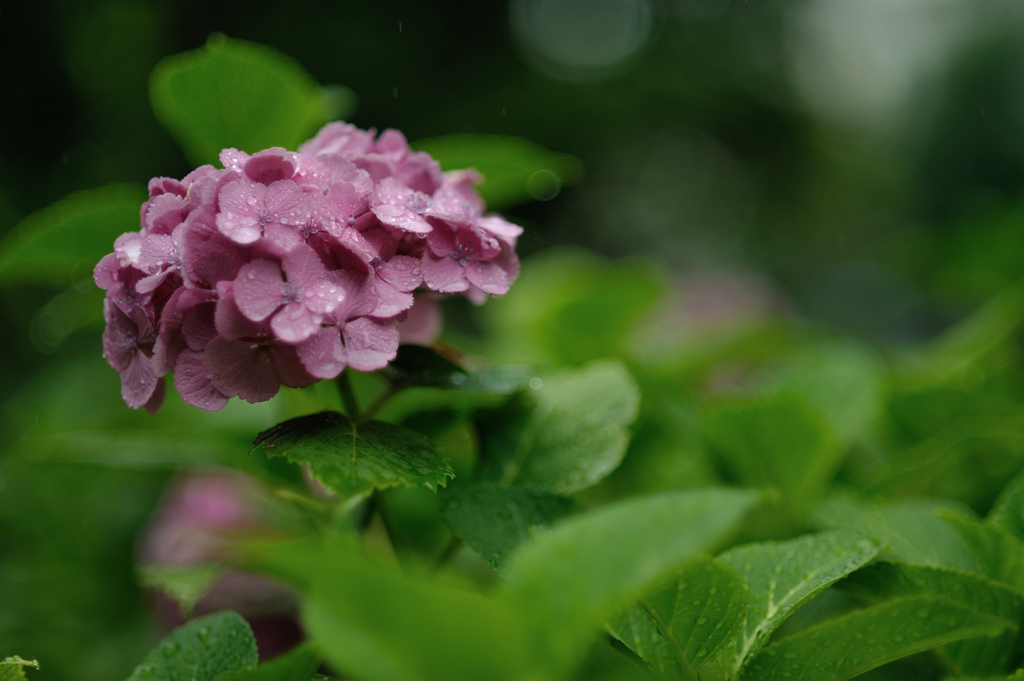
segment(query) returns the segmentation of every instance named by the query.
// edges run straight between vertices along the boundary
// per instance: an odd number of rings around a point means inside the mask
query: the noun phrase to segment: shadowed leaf
[[[253,444],[253,449],[262,447],[270,457],[281,456],[296,464],[308,464],[314,477],[343,498],[396,486],[416,487],[421,485],[433,490],[446,484],[454,473],[446,460],[438,454],[429,440],[416,432],[393,424],[371,421],[355,425],[344,415],[334,412],[323,412],[286,421],[259,434]]]

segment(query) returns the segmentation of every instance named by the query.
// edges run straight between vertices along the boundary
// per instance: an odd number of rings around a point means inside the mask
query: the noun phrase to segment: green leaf
[[[635,418],[639,402],[639,389],[622,362],[608,360],[593,362],[579,369],[563,371],[546,376],[541,386],[524,399],[514,400],[503,408],[478,414],[477,424],[481,431],[482,473],[489,480],[535,487],[558,494],[570,494],[586,488],[601,480],[619,465],[627,447],[629,435],[627,427]]]
[[[171,565],[151,564],[137,567],[140,586],[158,589],[179,603],[187,614],[191,614],[199,600],[227,573],[223,567],[212,565]]]
[[[783,391],[800,395],[820,411],[842,444],[847,447],[860,437],[871,423],[883,412],[886,368],[877,352],[868,347],[850,342],[842,342],[804,350],[789,367],[779,387]]]
[[[552,152],[529,140],[505,135],[463,133],[419,140],[412,145],[415,149],[425,151],[438,160],[445,171],[474,168],[483,174],[485,180],[478,188],[490,210],[501,210],[528,200],[553,198],[561,186],[576,182],[581,175],[582,165],[576,157]]]
[[[795,395],[778,394],[755,399],[722,403],[712,408],[705,421],[705,437],[712,450],[721,458],[734,476],[743,484],[763,488],[776,488],[783,493],[783,502],[792,508],[802,509],[816,502],[824,492],[837,471],[843,452],[825,419],[803,399]]]
[[[154,68],[150,80],[150,100],[158,120],[175,139],[194,165],[216,163],[222,149],[232,147],[251,153],[272,147],[294,149],[327,121],[329,113],[344,115],[347,111],[338,111],[340,90],[321,90],[313,79],[297,62],[267,46],[229,38],[215,32],[202,48],[165,58]]]
[[[480,311],[488,336],[488,356],[495,361],[523,362],[537,366],[576,365],[593,359],[620,356],[626,351],[627,337],[636,322],[658,299],[665,287],[664,279],[657,263],[641,260],[610,261],[587,252],[566,250],[551,250],[526,260],[515,286],[505,295],[491,300]]]
[[[965,638],[997,635],[1008,626],[1004,620],[935,597],[915,596],[893,600],[846,615],[794,634],[764,648],[744,668],[740,676],[740,681],[770,681],[797,678],[807,681],[844,681],[888,662]]]
[[[1007,631],[994,638],[970,638],[945,645],[939,656],[940,661],[955,675],[994,673],[1003,670],[1017,653],[1019,624],[1024,613],[1024,597],[1007,587],[982,576],[951,569],[886,562],[873,565],[853,575],[842,585],[873,602],[919,596],[934,597],[1002,621]]]
[[[989,578],[1008,584],[1024,594],[1024,543],[1004,527],[990,523],[984,523],[970,517],[950,512],[940,511],[940,516],[954,528],[971,548],[981,572]]]
[[[307,643],[290,651],[254,668],[225,673],[218,677],[216,681],[311,681],[324,656]]]
[[[549,532],[537,535],[534,541],[523,545],[510,562],[506,571],[506,592],[519,602],[524,603],[549,627],[548,646],[573,650],[581,644],[595,627],[634,596],[648,588],[697,555],[713,550],[730,533],[756,502],[758,496],[750,491],[707,488],[699,490],[671,492],[636,498],[614,504],[565,520]]]
[[[0,286],[27,285],[63,288],[73,284],[93,288],[92,273],[95,264],[105,255],[113,251],[114,240],[123,233],[140,229],[139,209],[146,198],[145,188],[134,184],[112,184],[103,187],[76,192],[28,216],[0,241]]]
[[[700,557],[689,563],[674,577],[644,595],[640,600],[640,605],[614,621],[610,627],[612,633],[647,662],[655,672],[676,671],[676,660],[684,660],[688,670],[697,671],[705,664],[714,660],[725,648],[735,644],[737,633],[742,626],[748,603],[748,591],[739,575],[729,566],[706,557]],[[645,628],[636,621],[639,615],[650,619],[650,627]]]
[[[825,527],[849,529],[888,547],[882,556],[915,564],[954,568],[967,571],[976,571],[977,564],[967,544],[952,527],[936,514],[943,508],[969,513],[969,510],[951,501],[926,498],[911,498],[889,503],[860,501],[851,496],[842,495],[826,500],[815,509],[815,518],[818,524]]]
[[[445,485],[454,474],[448,462],[438,454],[429,440],[414,431],[393,424],[375,421],[355,425],[343,415],[335,412],[323,412],[286,421],[258,434],[252,448],[263,447],[269,457],[282,456],[297,464],[309,464],[313,476],[343,498],[396,486],[415,487],[421,485],[432,490]]]
[[[783,542],[766,542],[736,547],[722,554],[717,560],[734,569],[741,576],[749,591],[749,607],[743,629],[738,637],[734,671],[764,646],[773,632],[796,610],[827,587],[863,566],[880,552],[881,546],[850,531],[831,531]]]
[[[505,599],[487,597],[470,591],[408,578],[392,566],[372,561],[353,543],[331,538],[320,543],[290,544],[266,551],[267,566],[306,593],[302,614],[303,627],[313,644],[325,653],[329,662],[348,677],[377,681],[475,681],[481,679],[499,681],[543,677],[540,642],[545,633],[525,609]]]
[[[529,538],[535,529],[544,529],[571,513],[574,505],[572,500],[546,492],[522,487],[505,487],[487,483],[451,488],[443,493],[441,512],[454,535],[461,539],[496,569],[500,569],[517,546]]]
[[[212,681],[223,673],[253,667],[257,664],[258,658],[255,639],[249,626],[241,616],[231,611],[223,611],[193,620],[174,631],[149,653],[129,677],[129,681],[179,681],[186,678],[195,681]]]
[[[28,666],[38,669],[39,665],[38,661],[32,660],[25,660],[16,655],[11,657],[7,657],[0,662],[0,681],[26,681],[26,677],[23,667]]]
[[[988,514],[988,520],[995,524],[1004,528],[1013,533],[1018,538],[1024,541],[1024,473],[1020,473],[1006,485]]]

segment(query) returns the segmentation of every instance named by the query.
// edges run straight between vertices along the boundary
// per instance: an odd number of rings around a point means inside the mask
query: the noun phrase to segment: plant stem
[[[443,567],[456,553],[463,543],[461,539],[453,535],[435,561],[433,568],[436,571]]]
[[[351,421],[355,422],[359,420],[359,407],[349,377],[349,372],[347,368],[337,377],[337,383],[342,402],[347,415]]]
[[[362,423],[368,420],[390,399],[408,387],[408,382],[402,381],[391,385],[377,397],[358,419],[358,423]]]

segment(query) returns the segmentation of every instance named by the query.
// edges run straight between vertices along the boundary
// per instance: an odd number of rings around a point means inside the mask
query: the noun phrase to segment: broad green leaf
[[[1019,624],[1024,613],[1024,597],[1007,587],[982,576],[951,569],[884,562],[870,566],[852,576],[842,585],[873,602],[919,596],[940,598],[946,602],[1001,620],[1007,630],[992,638],[969,638],[945,645],[938,655],[939,660],[956,675],[993,673],[1003,670],[1017,652]]]
[[[743,669],[739,681],[781,681],[792,678],[807,681],[844,681],[888,662],[962,639],[997,635],[1008,627],[1006,621],[936,597],[916,596],[890,601],[834,619],[784,638],[764,648]]]
[[[495,361],[518,362],[550,367],[582,363],[593,359],[621,356],[626,350],[627,336],[637,320],[650,309],[665,288],[664,279],[657,263],[641,260],[608,261],[586,251],[552,250],[524,261],[520,276],[508,294],[492,300],[479,311],[489,336],[487,356]]]
[[[225,568],[215,565],[169,565],[151,564],[138,567],[137,570],[140,586],[158,589],[179,603],[186,613],[191,614],[198,602],[226,573]]]
[[[311,681],[324,656],[307,643],[256,667],[248,669],[225,673],[218,677],[216,681]]]
[[[572,500],[546,492],[523,487],[507,487],[486,483],[450,488],[442,495],[442,515],[456,537],[460,538],[496,569],[500,569],[514,549],[530,536],[535,529],[544,529],[572,512],[574,504]]]
[[[157,118],[175,139],[194,165],[216,163],[222,149],[232,147],[251,153],[272,147],[294,149],[328,120],[329,114],[344,115],[349,111],[336,111],[340,90],[322,90],[313,79],[297,62],[267,46],[229,38],[215,32],[202,48],[165,58],[153,70],[150,80],[150,100]]]
[[[749,591],[749,607],[743,629],[738,637],[734,671],[764,646],[773,632],[797,609],[830,585],[863,566],[877,555],[882,548],[876,543],[850,531],[831,531],[782,542],[766,542],[736,547],[722,554],[717,560],[734,569],[741,576]]]
[[[676,674],[676,660],[684,661],[687,669],[695,671],[716,658],[725,648],[735,644],[737,632],[741,629],[748,606],[748,591],[739,575],[729,566],[706,557],[700,557],[684,566],[680,572],[639,599],[639,605],[612,622],[609,631],[648,663],[655,672]],[[650,626],[645,628],[637,619],[647,617]]]
[[[757,501],[758,495],[749,491],[708,488],[700,490],[670,492],[636,498],[610,505],[566,520],[521,547],[507,566],[505,592],[518,602],[527,604],[549,628],[548,644],[556,650],[575,650],[594,628],[627,602],[699,554],[711,551],[725,539]]]
[[[296,464],[309,464],[313,476],[343,498],[396,486],[416,487],[421,485],[433,490],[444,485],[454,474],[446,460],[438,454],[429,440],[414,431],[384,422],[372,421],[355,425],[344,415],[334,412],[323,412],[286,421],[259,434],[252,448],[263,447],[269,457],[281,456]]]
[[[736,479],[746,485],[763,488],[776,488],[783,493],[783,503],[793,509],[803,509],[819,499],[837,471],[843,452],[825,419],[803,399],[795,395],[778,394],[749,400],[732,401],[716,405],[708,414],[705,423],[705,437],[710,447],[723,461]]]
[[[29,666],[38,669],[39,665],[38,661],[32,660],[25,660],[16,655],[7,657],[0,662],[0,681],[26,681],[26,676],[24,671],[24,667]]]
[[[886,367],[875,350],[847,341],[804,350],[787,369],[786,375],[779,386],[781,390],[800,395],[820,411],[842,444],[847,447],[863,434],[866,428],[882,413],[886,373]]]
[[[258,660],[256,643],[249,625],[240,615],[231,611],[223,611],[193,620],[175,630],[151,651],[129,677],[129,681],[180,681],[186,679],[197,681],[212,681],[223,673],[255,667]]]
[[[826,500],[815,509],[815,518],[818,524],[825,527],[850,529],[887,547],[882,556],[915,564],[954,568],[967,571],[976,571],[977,564],[967,544],[952,527],[936,514],[943,508],[969,514],[969,510],[951,501],[926,498],[909,498],[889,503],[860,501],[851,496],[842,495]]]
[[[972,550],[982,574],[994,580],[1008,584],[1024,594],[1024,543],[1004,527],[991,523],[984,523],[970,517],[950,512],[940,512],[941,517],[956,530]]]
[[[579,160],[572,156],[552,152],[533,142],[520,138],[504,135],[463,133],[419,140],[412,145],[415,149],[425,151],[438,160],[445,171],[474,168],[484,175],[484,181],[478,188],[490,210],[501,210],[533,198],[544,200],[554,197],[562,185],[575,183],[581,175],[582,166]]]
[[[145,188],[134,184],[112,184],[103,187],[76,192],[28,216],[0,241],[0,286],[23,285],[58,287],[62,288],[72,285],[95,287],[91,282],[94,265],[105,255],[113,251],[114,240],[123,233],[140,229],[139,209],[146,198]]]
[[[479,413],[477,423],[481,431],[482,473],[488,479],[506,484],[515,483],[561,494],[574,493],[598,482],[618,466],[628,445],[628,427],[636,417],[639,401],[639,389],[622,362],[608,360],[593,362],[579,369],[561,371],[544,377],[541,387],[497,410]]]
[[[305,594],[302,615],[303,626],[312,643],[325,654],[332,666],[347,677],[376,681],[463,681],[538,678],[545,662],[541,657],[539,644],[544,634],[528,611],[505,599],[488,597],[462,589],[410,579],[393,567],[370,560],[355,544],[334,539],[315,544],[287,545],[266,551],[270,570],[295,583]]]
[[[933,381],[940,381],[965,371],[1006,340],[1024,321],[1024,280],[1002,290],[974,313],[944,333],[931,344],[921,366],[917,370]]]
[[[987,516],[989,521],[1006,529],[1014,534],[1019,539],[1024,540],[1024,473],[1021,473],[1007,484],[1001,493]]]

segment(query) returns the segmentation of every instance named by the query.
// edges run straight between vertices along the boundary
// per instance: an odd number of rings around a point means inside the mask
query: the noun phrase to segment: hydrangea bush
[[[4,451],[0,523],[15,529],[0,551],[0,649],[0,680],[169,681],[578,681],[844,681],[870,671],[875,681],[1024,678],[1024,446],[1019,436],[1024,378],[1024,283],[1006,287],[986,306],[925,347],[894,352],[806,324],[765,284],[725,274],[710,287],[679,277],[680,298],[648,261],[613,262],[582,252],[538,254],[520,271],[514,247],[521,229],[486,210],[481,195],[529,197],[529,178],[557,171],[560,156],[513,137],[466,135],[416,142],[416,153],[395,130],[377,135],[338,121],[301,144],[326,118],[320,91],[305,72],[275,52],[220,36],[200,50],[162,62],[151,81],[155,113],[199,167],[182,179],[155,178],[145,199],[120,186],[73,197],[31,218],[0,244],[0,280],[73,282],[79,243],[95,243],[95,266],[96,295],[71,289],[49,306],[87,300],[97,320],[86,358],[35,378],[9,405],[22,427],[18,447]],[[506,293],[476,317],[484,332],[471,358],[439,342],[441,297],[457,294],[476,302]],[[102,293],[103,347],[129,408],[159,409],[168,373],[186,403],[214,412],[231,400],[273,403],[207,416],[172,401],[156,416],[129,412],[117,397],[114,376],[96,355]],[[293,390],[321,379],[335,379],[340,390]],[[243,105],[261,114],[226,127]],[[214,88],[235,96],[196,101]],[[139,564],[133,576],[124,559],[133,552]],[[752,295],[721,297],[738,285]]]
[[[229,148],[219,154],[223,169],[202,165],[181,180],[155,177],[149,184],[149,199],[140,207],[141,230],[122,234],[95,269],[96,284],[106,291],[104,355],[121,376],[123,400],[131,407],[157,411],[164,399],[163,377],[173,371],[175,388],[186,402],[211,412],[221,409],[232,396],[255,403],[272,398],[282,384],[296,389],[340,374],[347,366],[360,371],[380,370],[394,358],[401,339],[425,343],[439,328],[439,309],[431,292],[464,295],[478,303],[506,292],[520,269],[514,248],[521,228],[486,210],[474,186],[482,179],[474,170],[445,173],[428,153],[412,151],[400,132],[388,129],[380,135],[335,121],[294,152],[275,147],[251,155]]]

